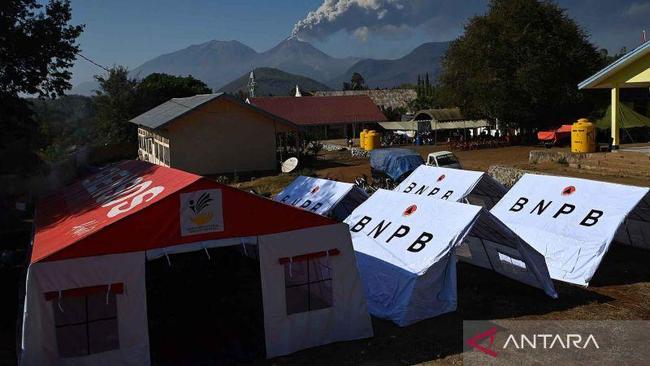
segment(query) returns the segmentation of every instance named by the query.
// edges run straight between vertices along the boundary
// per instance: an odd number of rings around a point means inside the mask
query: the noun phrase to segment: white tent
[[[288,186],[284,190],[274,197],[274,200],[307,210],[342,221],[360,204],[366,200],[368,196],[366,192],[353,184],[317,178],[303,176],[299,176]]]
[[[644,188],[575,178],[527,174],[520,179],[491,211],[496,216],[536,249],[545,256],[552,278],[571,283],[587,286],[618,231],[618,236],[628,242],[635,242],[640,245],[639,241],[650,236],[645,236],[643,229],[650,227],[649,188]],[[629,215],[630,225],[622,225]]]
[[[422,165],[414,171],[393,190],[405,193],[416,194],[428,197],[473,204],[481,206],[490,209],[499,201],[507,191],[505,187],[486,173],[475,171],[437,167]]]
[[[537,287],[546,288],[549,295],[553,296],[552,285],[546,287],[544,278],[545,274],[536,275],[533,271],[528,271],[520,258],[528,253],[533,263],[538,256],[532,248],[491,214],[486,212],[479,216],[479,222],[474,228],[457,251],[458,258],[466,262],[495,271],[515,280]],[[399,185],[394,190],[399,192],[413,194],[428,198],[432,198],[467,203],[481,206],[489,210],[500,200],[507,191],[505,187],[490,176],[483,172],[427,166],[420,166]],[[541,261],[537,261],[543,273],[546,265]]]
[[[406,194],[393,191],[379,190],[352,213],[345,221],[349,225],[360,274],[365,290],[370,314],[392,320],[402,327],[456,309],[456,268],[455,249],[467,235],[476,238],[471,253],[477,252],[470,259],[482,265],[519,280],[525,278],[528,283],[542,289],[551,296],[556,296],[542,256],[520,240],[486,210],[478,206],[430,199],[423,196]]]
[[[372,330],[347,226],[326,218],[235,189],[195,175],[138,161],[127,161],[103,170],[98,174],[68,187],[61,193],[44,199],[38,206],[31,258],[28,270],[23,319],[20,364],[25,365],[145,365],[151,364],[149,344],[145,262],[163,256],[172,263],[174,254],[195,251],[205,252],[208,261],[216,247],[237,246],[256,252],[260,267],[266,353],[269,358],[332,342],[370,337]],[[217,293],[220,288],[207,288],[206,293]],[[205,314],[206,318],[229,314]]]

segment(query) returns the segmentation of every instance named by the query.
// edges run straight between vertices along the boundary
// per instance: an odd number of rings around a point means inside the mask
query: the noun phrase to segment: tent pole
[[[619,87],[616,83],[611,90],[611,136],[612,150],[617,150],[620,144],[619,127]]]
[[[481,243],[487,258],[492,269],[496,271],[496,270],[493,264],[489,255],[485,244],[483,239],[481,238],[477,238],[479,239]]]

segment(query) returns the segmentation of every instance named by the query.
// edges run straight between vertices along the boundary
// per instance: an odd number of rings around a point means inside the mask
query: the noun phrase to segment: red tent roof
[[[54,260],[138,251],[208,240],[263,235],[335,223],[330,219],[239,190],[193,174],[140,161],[127,161],[104,168],[100,172],[67,187],[61,192],[43,199],[37,205],[35,221],[35,232],[31,262]],[[188,214],[188,201],[194,213],[193,201],[185,199],[202,190],[220,190],[223,226],[218,230],[182,234],[181,216]],[[209,222],[197,221],[202,225],[210,225],[209,221],[214,218],[210,210],[210,216],[200,218]],[[207,205],[218,206],[217,199]],[[199,207],[201,199],[193,198]]]
[[[365,95],[357,95],[353,96],[334,96],[312,97],[266,97],[248,98],[251,104],[294,123],[300,125],[344,124],[358,122],[382,122],[387,120],[379,108],[374,103],[371,98]]]

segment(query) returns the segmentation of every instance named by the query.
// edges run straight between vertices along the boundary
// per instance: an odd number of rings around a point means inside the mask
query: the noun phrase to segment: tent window
[[[330,256],[284,264],[286,304],[287,315],[298,313],[328,308],[332,306],[332,278],[331,273]]]
[[[86,295],[74,296],[63,296],[52,300],[59,355],[63,357],[78,357],[113,350],[119,348],[118,324],[117,317],[116,294],[113,290],[109,292],[93,292]]]
[[[499,260],[500,260],[503,268],[508,270],[512,272],[526,272],[526,264],[522,261],[497,251]]]

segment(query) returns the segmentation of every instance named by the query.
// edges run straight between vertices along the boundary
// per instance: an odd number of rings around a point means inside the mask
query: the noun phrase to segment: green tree
[[[94,97],[96,112],[96,123],[97,129],[94,141],[100,144],[109,144],[131,143],[135,144],[137,140],[137,128],[129,120],[138,115],[139,108],[136,94],[137,80],[129,77],[128,68],[121,66],[117,66],[110,69],[106,75],[96,75],[95,77],[99,84],[99,89]]]
[[[38,131],[38,124],[34,119],[28,101],[20,97],[21,93],[44,97],[52,97],[60,95],[71,86],[69,82],[71,77],[70,68],[79,49],[76,40],[83,30],[83,26],[73,26],[68,24],[71,18],[71,11],[69,1],[50,0],[45,6],[33,0],[3,0],[0,5],[0,164],[2,171],[11,172],[24,171],[34,165],[24,163],[20,158],[29,156],[30,161],[34,160],[33,151],[39,146]]]
[[[436,89],[431,83],[429,79],[429,75],[430,74],[426,73],[424,79],[418,74],[416,91],[417,93],[417,98],[409,103],[409,108],[415,111],[434,108],[437,106],[436,99]]]
[[[213,92],[204,82],[194,78],[190,75],[186,77],[175,76],[162,73],[153,73],[141,80],[137,86],[136,92],[138,99],[139,110],[137,110],[138,114],[142,113],[173,98],[186,97],[201,94],[208,94]]]
[[[365,84],[365,80],[362,75],[356,72],[354,72],[349,83],[344,81],[343,86],[343,90],[364,90],[368,89],[366,85]]]
[[[173,98],[185,97],[213,92],[201,81],[196,79],[191,76],[183,77],[159,73],[151,74],[140,81],[130,77],[128,69],[122,66],[116,66],[109,71],[107,75],[99,75],[95,77],[101,85],[94,98],[97,112],[96,118],[97,134],[95,141],[105,144],[136,143],[137,137],[136,126],[128,121],[133,118]]]
[[[603,66],[603,58],[589,41],[586,33],[553,2],[532,0],[491,0],[487,14],[473,17],[465,28],[464,34],[450,45],[443,61],[443,69],[440,76],[440,96],[446,104],[461,107],[466,115],[497,119],[507,124],[528,128],[539,128],[574,119],[590,108],[589,103],[577,89],[577,84]]]

